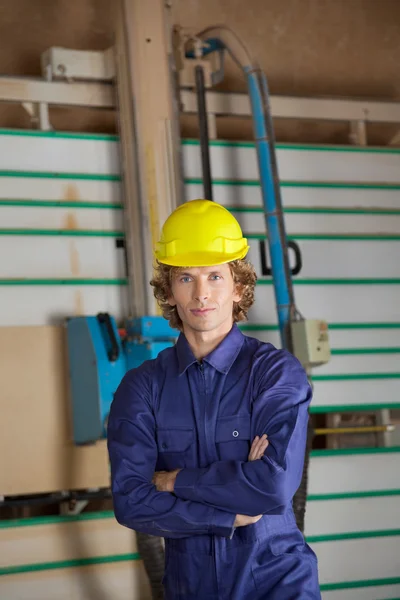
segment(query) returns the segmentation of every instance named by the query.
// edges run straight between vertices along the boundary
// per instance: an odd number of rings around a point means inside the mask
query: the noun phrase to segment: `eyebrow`
[[[178,277],[188,276],[191,277],[195,277],[196,275],[192,273],[184,271],[181,271],[175,275]],[[214,271],[209,271],[204,274],[207,275],[217,275],[215,274],[221,275],[221,271],[217,270],[212,270]]]

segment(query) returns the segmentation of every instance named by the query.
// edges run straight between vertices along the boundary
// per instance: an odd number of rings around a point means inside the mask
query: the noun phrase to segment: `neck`
[[[221,324],[216,330],[210,331],[197,331],[184,326],[184,334],[196,359],[200,361],[209,354],[219,345],[232,329],[233,322],[230,318],[226,323]]]

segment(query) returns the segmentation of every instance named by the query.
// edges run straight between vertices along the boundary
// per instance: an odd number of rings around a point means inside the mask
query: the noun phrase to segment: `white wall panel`
[[[400,555],[399,550],[400,536],[359,539],[355,539],[331,542],[321,542],[312,546],[318,557],[319,566],[320,584],[326,584],[345,581],[352,581],[398,577],[400,572]]]
[[[0,160],[1,170],[34,171],[50,171],[60,173],[66,172],[81,173],[114,174],[119,174],[120,170],[118,151],[118,142],[114,141],[104,140],[90,136],[79,138],[13,135],[1,134],[0,139]]]
[[[367,374],[378,373],[395,373],[399,370],[400,362],[400,353],[395,353],[391,354],[370,354],[332,355],[328,364],[315,368],[313,371],[315,375],[327,375],[342,374],[363,373]]]
[[[294,282],[298,278],[347,278],[351,279],[366,278],[400,278],[400,264],[395,257],[400,256],[400,238],[399,241],[376,242],[358,241],[347,241],[295,240],[301,252],[302,267],[300,272],[292,278]],[[261,248],[259,240],[249,240],[250,250],[248,256],[249,261],[254,265],[258,277],[262,279]],[[289,249],[289,262],[292,269],[296,268],[296,259],[293,249]],[[268,266],[271,267],[271,262],[268,244],[265,241],[265,254]]]
[[[400,189],[363,189],[303,187],[286,187],[282,184],[281,191],[283,207],[298,207],[307,206],[311,207],[350,208],[356,207],[361,208],[400,209]],[[260,185],[226,185],[214,184],[213,189],[214,200],[225,206],[262,206],[263,204]],[[202,198],[204,193],[202,184],[185,184],[185,200]]]
[[[368,497],[317,501],[308,501],[305,520],[305,536],[318,536],[353,532],[380,531],[396,529],[400,531],[400,495],[393,496]],[[319,549],[317,544],[314,549]]]
[[[346,215],[326,214],[306,213],[302,214],[294,213],[285,213],[285,225],[287,234],[291,235],[302,234],[335,234],[340,235],[363,234],[372,234],[377,236],[382,236],[386,234],[399,234],[400,228],[400,215],[364,215],[350,214]],[[266,233],[266,227],[264,223],[264,217],[263,213],[257,212],[232,212],[241,225],[242,229],[245,234],[254,233]]]
[[[386,329],[375,329],[329,329],[329,338],[331,348],[382,348],[389,347],[396,348],[400,347],[400,328]],[[280,347],[280,335],[278,331],[251,331],[244,330],[245,335],[259,339],[265,342],[271,343],[277,347]]]
[[[123,231],[123,210],[115,209],[71,208],[56,207],[0,206],[0,227],[6,229],[43,229],[72,230]]]
[[[126,276],[124,250],[116,248],[116,238],[92,237],[36,236],[0,236],[0,256],[12,257],[12,260],[0,260],[0,278],[8,278],[12,279],[27,278],[120,278]],[[15,294],[21,294],[21,288],[14,288]]]
[[[82,201],[104,202],[109,203],[114,202],[119,204],[122,200],[122,184],[118,181],[96,180],[91,180],[64,178],[50,178],[3,176],[0,175],[0,195],[1,199],[34,199],[43,200]],[[43,163],[43,169],[47,165]]]
[[[308,494],[327,494],[345,492],[354,492],[376,490],[399,489],[399,452],[384,452],[386,453],[344,454],[311,457]]]
[[[89,285],[83,286],[75,285],[23,286],[5,286],[0,288],[1,298],[0,326],[47,325],[59,325],[66,317],[84,315],[95,315],[99,312],[108,312],[118,319],[128,316],[128,288],[115,285]]]
[[[399,404],[400,400],[400,378],[394,379],[380,379],[321,381],[314,381],[314,389],[312,406],[317,407],[328,407],[346,405],[358,405],[386,403],[395,404]],[[314,371],[314,375],[318,377],[319,373],[317,367]]]
[[[372,322],[376,321],[387,322],[400,322],[400,285],[315,285],[295,284],[294,288],[297,306],[307,318],[321,318],[332,323]],[[256,301],[249,314],[252,323],[271,323],[276,322],[276,308],[273,285],[258,285],[256,291]]]
[[[297,150],[293,147],[278,147],[277,156],[279,175],[281,180],[297,181],[318,181],[399,183],[400,153],[339,151],[333,150],[319,150],[315,148]],[[214,179],[253,180],[259,180],[259,172],[255,147],[238,145],[233,146],[210,145],[210,158],[212,166],[212,175]],[[185,178],[198,178],[202,176],[200,151],[199,145],[185,145],[183,147],[183,158]]]

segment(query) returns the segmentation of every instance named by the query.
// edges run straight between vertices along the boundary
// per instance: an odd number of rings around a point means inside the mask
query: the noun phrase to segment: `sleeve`
[[[252,439],[257,435],[268,434],[269,445],[263,458],[252,462],[236,461],[218,461],[205,468],[186,468],[179,472],[175,482],[174,492],[179,498],[203,503],[204,505],[241,514],[253,516],[261,514],[282,514],[291,501],[301,482],[304,462],[308,420],[308,408],[312,395],[311,389],[305,372],[299,361],[286,351],[276,351],[276,355],[271,365],[265,362],[252,410]]]
[[[112,402],[107,429],[108,446],[111,468],[111,484],[115,517],[120,524],[132,529],[152,535],[169,538],[181,538],[195,535],[212,534],[229,537],[233,534],[235,515],[197,502],[180,499],[168,492],[158,492],[152,482],[157,459],[157,449],[155,433],[155,419],[151,408],[149,379],[148,375],[139,368],[129,372],[122,381]]]

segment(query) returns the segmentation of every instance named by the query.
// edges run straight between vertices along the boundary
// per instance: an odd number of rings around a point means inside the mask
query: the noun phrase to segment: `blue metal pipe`
[[[255,71],[250,65],[243,68],[246,74],[250,99],[252,110],[254,130],[258,161],[265,217],[271,261],[271,265],[282,346],[290,349],[290,342],[288,328],[291,317],[291,306],[293,301],[291,291],[291,276],[287,261],[287,243],[282,214],[282,208],[276,194],[277,174],[273,168],[271,141],[268,135],[265,114],[258,76],[260,71]]]
[[[251,57],[238,38],[230,31],[225,35],[226,27],[219,27],[209,28],[200,34],[206,44],[202,51],[203,56],[215,51],[221,51],[225,49],[240,66],[246,75],[252,111],[254,132],[256,145],[268,242],[271,260],[271,266],[282,347],[293,351],[289,325],[295,311],[294,294],[288,255],[288,244],[286,236],[280,191],[278,171],[275,151],[272,119],[269,108],[269,94],[266,76],[261,69],[252,65]],[[187,52],[186,57],[193,57],[193,53]]]

